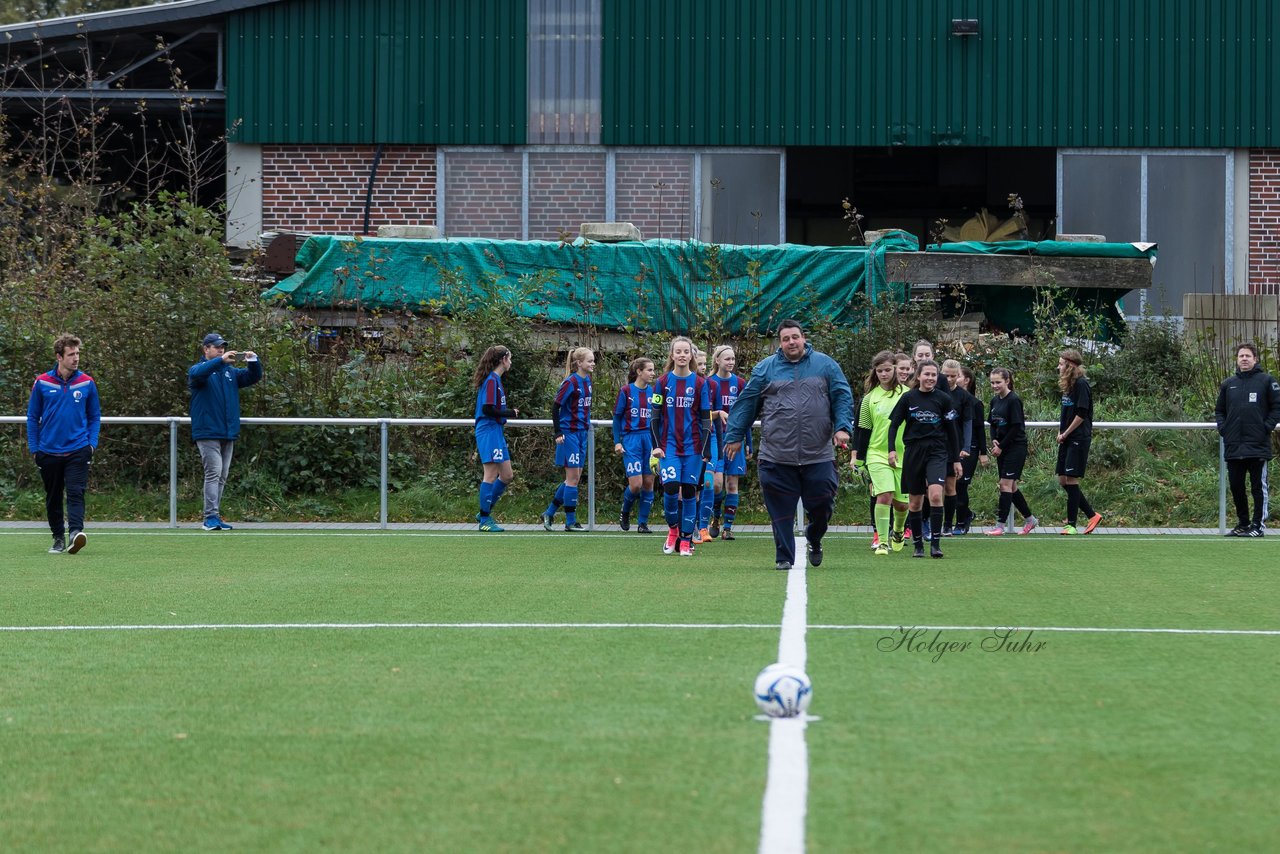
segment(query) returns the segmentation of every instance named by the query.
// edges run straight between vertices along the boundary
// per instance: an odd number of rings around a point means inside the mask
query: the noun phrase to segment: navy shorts
[[[563,443],[556,443],[555,450],[555,466],[565,468],[584,468],[587,456],[588,430],[565,432]]]
[[[481,463],[500,463],[510,461],[510,454],[502,425],[491,423],[477,424],[474,431],[476,444]]]

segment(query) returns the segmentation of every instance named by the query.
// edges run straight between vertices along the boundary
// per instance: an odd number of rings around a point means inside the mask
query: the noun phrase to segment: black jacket
[[[1247,373],[1237,373],[1222,383],[1215,410],[1217,428],[1224,441],[1226,459],[1270,459],[1272,455],[1270,436],[1280,421],[1280,382],[1256,366]]]

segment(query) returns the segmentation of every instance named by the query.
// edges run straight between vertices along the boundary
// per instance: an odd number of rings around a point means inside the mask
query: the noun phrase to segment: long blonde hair
[[[694,359],[697,349],[689,337],[683,336],[677,336],[672,338],[669,347],[667,360],[662,373],[669,373],[675,366],[673,357],[673,353],[675,345],[682,342],[688,344],[690,349],[690,371],[696,374],[696,366]]]
[[[577,347],[568,352],[566,360],[566,373],[571,374],[576,372],[579,364],[584,361],[594,352],[589,347]]]
[[[1058,384],[1061,391],[1065,394],[1071,394],[1078,380],[1086,375],[1082,362],[1082,355],[1078,350],[1071,348],[1060,351],[1060,358],[1068,362],[1071,366],[1071,370],[1060,374]]]

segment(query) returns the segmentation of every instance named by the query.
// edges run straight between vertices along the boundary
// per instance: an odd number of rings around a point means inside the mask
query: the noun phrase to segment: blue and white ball
[[[798,667],[777,663],[764,668],[756,678],[754,686],[754,694],[756,702],[762,712],[771,717],[787,718],[801,715],[808,709],[812,696],[812,686],[809,677]]]

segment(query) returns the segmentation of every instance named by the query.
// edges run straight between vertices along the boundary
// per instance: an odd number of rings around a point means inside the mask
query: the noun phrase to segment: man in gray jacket
[[[801,324],[788,318],[779,324],[779,350],[753,367],[752,376],[732,408],[725,437],[724,456],[732,460],[759,413],[762,424],[762,439],[757,453],[761,490],[772,522],[777,570],[789,570],[795,559],[794,519],[798,502],[802,503],[808,522],[805,530],[810,564],[820,567],[823,557],[821,541],[833,512],[838,481],[832,445],[847,446],[853,427],[854,401],[850,386],[836,361],[807,344]]]

